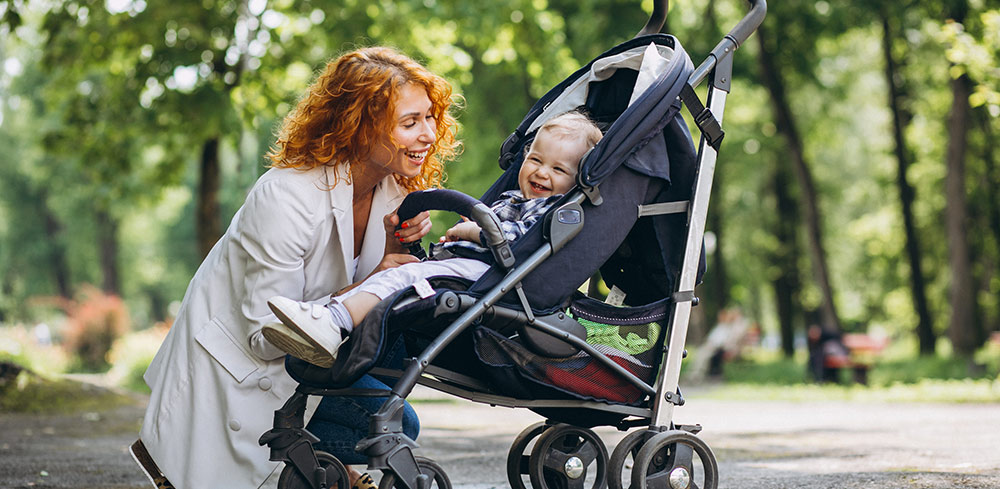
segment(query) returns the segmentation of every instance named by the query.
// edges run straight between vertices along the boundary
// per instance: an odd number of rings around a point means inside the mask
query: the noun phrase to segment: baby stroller
[[[288,356],[285,368],[301,385],[275,416],[274,427],[259,439],[271,449],[271,460],[286,462],[277,487],[284,489],[346,487],[347,471],[338,459],[311,446],[318,440],[304,428],[303,415],[309,395],[371,395],[388,398],[370,422],[370,433],[355,449],[368,457],[369,468],[384,472],[379,488],[451,488],[445,469],[432,460],[413,454],[417,444],[402,432],[402,404],[417,383],[479,403],[530,409],[547,419],[523,430],[512,443],[506,463],[511,489],[526,489],[524,475],[532,488],[716,488],[719,468],[710,447],[697,436],[701,426],[674,424],[673,410],[684,403],[678,384],[691,307],[698,303],[693,290],[704,269],[702,241],[716,157],[723,136],[720,121],[730,84],[733,52],[763,22],[766,0],[751,0],[751,9],[696,70],[676,38],[657,33],[666,15],[666,1],[659,1],[648,24],[638,36],[603,53],[543,96],[501,147],[500,166],[506,171],[479,200],[448,189],[411,193],[398,212],[404,220],[425,209],[449,210],[477,221],[489,246],[490,270],[474,283],[447,277],[432,279],[433,294],[405,289],[383,300],[349,337],[331,368],[325,369]],[[514,245],[507,242],[486,202],[515,187],[523,153],[540,125],[555,115],[581,106],[605,129],[604,139],[581,159],[575,187]],[[399,377],[391,391],[360,392],[346,387],[368,372]],[[380,369],[379,360],[392,341],[402,340],[413,357],[402,370]],[[608,304],[578,291],[597,272],[622,304]],[[612,426],[624,431],[642,427],[625,436],[611,454],[591,427]],[[702,135],[697,152],[680,110],[686,105]],[[693,88],[708,79],[708,108],[699,101]]]

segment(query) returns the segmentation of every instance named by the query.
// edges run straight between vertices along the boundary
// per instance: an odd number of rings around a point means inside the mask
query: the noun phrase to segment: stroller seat
[[[287,462],[279,487],[320,487],[346,480],[346,468],[334,457],[312,449],[315,438],[302,427],[307,395],[376,395],[389,398],[371,420],[370,435],[355,448],[369,457],[369,468],[382,470],[387,477],[379,487],[451,487],[444,470],[431,460],[413,455],[416,444],[401,432],[403,401],[417,383],[477,402],[534,410],[548,421],[528,427],[515,440],[506,461],[512,489],[525,489],[524,475],[534,489],[561,487],[623,488],[622,473],[630,469],[634,482],[671,479],[671,487],[716,487],[718,464],[707,445],[696,436],[701,427],[674,425],[671,410],[683,403],[677,384],[694,287],[705,271],[702,237],[712,173],[722,131],[713,111],[721,113],[724,95],[713,101],[712,94],[727,86],[733,51],[761,22],[766,6],[760,1],[697,71],[676,38],[661,34],[642,35],[608,50],[541,97],[501,148],[500,165],[504,172],[479,200],[447,189],[410,193],[399,210],[401,221],[429,209],[451,210],[475,220],[483,230],[490,252],[480,257],[493,266],[475,282],[447,276],[429,279],[435,293],[421,297],[411,286],[381,301],[343,343],[332,368],[321,368],[288,356],[285,369],[301,386],[275,415],[275,427],[260,438],[271,448],[271,459]],[[544,121],[570,109],[583,109],[604,127],[605,137],[581,159],[575,186],[515,243],[506,242],[487,206],[503,192],[515,188],[524,151]],[[360,393],[347,388],[368,372],[400,378],[390,392]],[[646,425],[625,438],[609,458],[602,441],[590,428],[605,425],[623,430]],[[414,357],[403,370],[386,370],[379,364],[383,354],[399,340]],[[598,277],[621,299],[613,305],[580,292],[585,283]],[[683,104],[691,109],[703,139],[697,151],[681,111]],[[692,89],[709,74],[709,109],[700,104]]]

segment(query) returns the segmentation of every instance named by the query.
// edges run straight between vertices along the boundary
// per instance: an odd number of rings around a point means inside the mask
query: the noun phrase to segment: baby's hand
[[[461,240],[470,241],[476,243],[480,243],[480,235],[481,229],[475,222],[469,221],[465,221],[457,224],[445,232],[445,235],[440,238],[442,242],[458,241]]]

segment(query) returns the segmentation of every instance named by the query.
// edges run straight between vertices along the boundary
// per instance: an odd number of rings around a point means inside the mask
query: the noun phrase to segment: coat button
[[[239,431],[241,428],[241,424],[238,420],[234,419],[233,419],[229,421],[229,428],[233,431]]]
[[[269,378],[265,377],[263,378],[262,378],[258,381],[258,385],[260,389],[265,391],[269,390],[272,386],[272,382]]]

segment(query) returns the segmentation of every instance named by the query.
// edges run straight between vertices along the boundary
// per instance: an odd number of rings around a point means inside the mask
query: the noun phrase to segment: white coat
[[[276,294],[307,301],[325,301],[334,292],[368,275],[381,261],[386,243],[382,218],[397,208],[405,193],[390,174],[377,185],[362,250],[355,270],[353,252],[353,186],[347,181],[344,164],[335,168],[321,167],[305,171],[290,169],[270,169],[256,182],[225,233],[200,266],[189,285],[175,322],[144,376],[152,391],[139,437],[163,473],[178,489],[246,489],[259,487],[280,464],[269,460],[269,448],[258,446],[258,438],[272,427],[273,413],[293,393],[296,383],[284,372],[283,353],[264,339],[260,327],[276,320],[265,301]],[[332,190],[335,173],[340,176]]]

